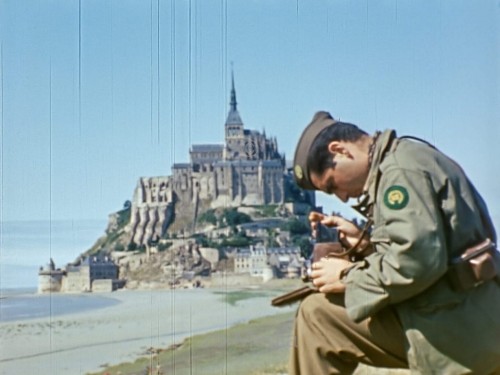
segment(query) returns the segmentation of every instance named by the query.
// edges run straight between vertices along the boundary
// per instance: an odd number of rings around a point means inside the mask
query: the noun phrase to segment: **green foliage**
[[[127,251],[135,251],[137,248],[137,244],[133,241],[131,241],[127,246]]]
[[[200,223],[208,223],[214,225],[218,224],[217,223],[217,217],[214,209],[209,209],[209,210],[201,214],[198,219]]]
[[[295,218],[292,219],[282,224],[281,229],[284,230],[288,231],[293,235],[298,235],[309,234],[310,232],[310,226],[301,221]]]
[[[191,237],[194,238],[196,242],[196,244],[200,245],[202,247],[209,247],[209,242],[205,235],[202,235],[198,234]]]
[[[214,294],[221,295],[223,296],[225,302],[233,306],[234,306],[240,301],[249,299],[253,298],[264,297],[269,297],[269,294],[264,292],[259,291],[237,290],[239,291],[221,292],[214,292]]]
[[[238,212],[236,208],[232,208],[228,209],[224,209],[222,216],[222,219],[223,223],[229,226],[234,226],[245,223],[252,222],[252,220],[250,216],[244,213]]]
[[[122,228],[130,222],[131,212],[131,205],[127,207],[129,208],[125,208],[117,213],[118,215],[117,221],[118,227],[120,230]]]
[[[249,246],[252,242],[250,239],[243,234],[240,233],[235,236],[230,237],[226,239],[223,239],[220,245],[220,246],[224,247],[245,247]]]
[[[131,208],[132,204],[130,200],[126,200],[123,205],[123,209],[121,210],[129,210]]]
[[[158,251],[161,252],[166,250],[172,246],[172,242],[160,242],[157,246]]]
[[[116,251],[125,251],[125,247],[124,245],[120,243],[116,243],[114,249]]]
[[[258,209],[258,215],[264,217],[276,217],[276,211],[278,206],[276,205],[265,205],[261,206],[257,206],[255,207],[257,211]]]

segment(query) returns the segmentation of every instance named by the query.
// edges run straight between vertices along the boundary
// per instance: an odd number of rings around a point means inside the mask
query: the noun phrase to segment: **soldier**
[[[494,245],[496,234],[484,202],[462,170],[456,163],[427,143],[406,137],[398,138],[394,130],[378,132],[371,136],[352,124],[335,121],[328,112],[318,112],[302,134],[295,151],[294,174],[298,186],[335,195],[345,203],[351,198],[359,198],[355,208],[367,218],[368,222],[364,230],[339,216],[312,215],[313,219],[337,228],[344,247],[350,249],[352,262],[343,259],[325,258],[313,264],[311,278],[320,292],[310,295],[301,302],[295,320],[293,345],[290,360],[290,374],[351,374],[360,362],[377,367],[406,368],[417,374],[500,374],[500,259]],[[465,267],[465,273],[458,272],[455,263]],[[474,252],[469,260],[462,255]],[[477,273],[474,265],[481,265]]]

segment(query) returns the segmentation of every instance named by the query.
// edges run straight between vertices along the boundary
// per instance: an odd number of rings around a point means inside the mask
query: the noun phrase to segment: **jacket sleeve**
[[[379,183],[375,206],[375,224],[371,239],[376,251],[350,270],[344,280],[346,287],[345,301],[348,315],[355,321],[359,321],[375,313],[385,306],[403,301],[418,294],[436,282],[447,271],[447,254],[442,219],[439,207],[438,196],[435,192],[430,179],[425,172],[414,171],[396,168],[384,172]],[[396,198],[392,193],[396,190]]]

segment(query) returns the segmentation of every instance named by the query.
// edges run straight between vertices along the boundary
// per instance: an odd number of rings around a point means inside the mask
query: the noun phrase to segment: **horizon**
[[[415,135],[431,142],[461,165],[486,202],[498,229],[500,222],[500,176],[500,162],[494,153],[500,140],[499,65],[500,3],[493,1],[438,3],[379,2],[359,1],[346,4],[326,0],[313,3],[277,1],[185,1],[115,2],[27,0],[23,2],[5,1],[0,4],[1,157],[0,223],[31,220],[107,220],[108,215],[121,209],[124,201],[130,200],[140,176],[167,176],[173,163],[188,161],[190,145],[224,143],[224,123],[229,110],[231,74],[233,68],[238,106],[245,128],[262,131],[278,140],[278,149],[290,159],[301,131],[317,110],[327,110],[336,118],[355,123],[369,133],[394,127],[400,135]],[[317,193],[317,204],[351,217],[355,214],[336,199]]]

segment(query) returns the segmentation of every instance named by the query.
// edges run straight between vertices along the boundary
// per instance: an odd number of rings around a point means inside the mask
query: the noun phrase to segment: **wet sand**
[[[104,366],[133,361],[137,358],[146,355],[150,348],[167,348],[183,342],[184,339],[207,332],[223,329],[260,317],[295,311],[296,306],[278,309],[270,306],[270,299],[279,292],[263,291],[247,292],[247,298],[231,304],[229,297],[234,290],[194,289],[185,290],[121,291],[99,295],[120,300],[119,304],[105,308],[67,315],[0,323],[0,374],[30,373],[45,374],[83,374],[100,371]]]

